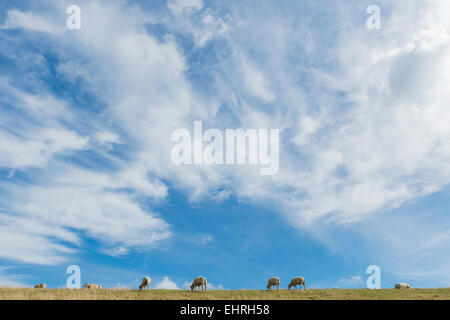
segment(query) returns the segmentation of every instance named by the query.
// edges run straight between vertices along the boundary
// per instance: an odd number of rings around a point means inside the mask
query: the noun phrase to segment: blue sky
[[[391,288],[397,282],[409,282],[415,287],[438,287],[450,285],[450,188],[450,111],[449,107],[450,27],[446,14],[450,8],[448,1],[226,1],[187,0],[123,1],[19,1],[0,4],[0,285],[29,286],[45,281],[49,287],[63,287],[67,281],[66,267],[75,264],[81,266],[82,282],[100,283],[105,287],[136,288],[144,275],[152,276],[152,288],[183,288],[199,273],[207,277],[212,288],[239,289],[263,289],[269,276],[278,275],[285,287],[291,277],[303,275],[309,287],[365,288],[367,266],[380,265],[382,287]],[[202,121],[205,128],[228,129],[280,129],[279,173],[263,177],[253,165],[175,165],[171,160],[171,132],[182,127],[192,131],[193,121]],[[68,30],[66,8],[73,3],[81,8],[81,30]],[[381,12],[381,29],[369,30],[366,25],[368,5],[379,5]]]

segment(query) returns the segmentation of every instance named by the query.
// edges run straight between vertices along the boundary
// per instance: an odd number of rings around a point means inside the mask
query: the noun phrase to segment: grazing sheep
[[[306,290],[305,279],[302,277],[297,277],[293,278],[288,286],[289,291],[294,285],[296,291],[297,288],[297,285],[300,285],[300,291],[303,284],[305,290]]]
[[[395,289],[409,289],[412,287],[408,284],[404,283],[398,283],[395,285]]]
[[[101,289],[103,288],[99,285],[95,284],[89,284],[87,283],[83,285],[84,288],[91,289]]]
[[[143,288],[148,289],[149,289],[149,287],[151,282],[151,278],[149,277],[144,277],[142,280],[141,285],[139,287],[140,290],[145,289]]]
[[[198,287],[200,287],[202,288],[202,292],[206,291],[207,287],[207,280],[205,277],[199,276],[194,279],[190,287],[192,292],[193,291]]]
[[[273,286],[276,286],[277,287],[277,291],[279,290],[280,280],[278,277],[273,277],[269,279],[268,282],[267,286],[267,290],[270,291]]]
[[[45,283],[41,283],[36,285],[35,284],[34,288],[42,289],[46,289],[47,287]]]

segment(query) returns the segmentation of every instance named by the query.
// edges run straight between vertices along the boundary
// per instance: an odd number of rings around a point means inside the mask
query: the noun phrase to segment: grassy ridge
[[[446,300],[450,300],[450,288],[430,289],[414,289],[406,290],[384,289],[379,290],[359,289],[308,289],[305,291],[292,291],[284,290],[268,292],[260,290],[211,290],[204,293],[194,292],[194,293],[183,290],[152,290],[144,291],[124,289],[103,289],[99,290],[87,289],[80,290],[58,289],[40,289],[18,288],[0,288],[0,300],[24,299],[27,300],[106,300],[138,300],[142,299],[155,300],[234,300],[242,299],[243,300],[326,300],[330,299],[347,300],[370,299],[370,300],[385,299],[417,299],[422,300],[427,299]]]

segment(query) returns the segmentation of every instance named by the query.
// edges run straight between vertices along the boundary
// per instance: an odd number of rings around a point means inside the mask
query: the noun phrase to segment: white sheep
[[[404,283],[398,283],[395,285],[395,289],[409,289],[412,287],[408,284]]]
[[[193,280],[193,281],[190,287],[192,292],[193,291],[198,287],[200,287],[202,288],[202,292],[206,291],[207,287],[207,280],[205,277],[199,276]]]
[[[288,286],[289,291],[294,285],[296,291],[297,288],[297,285],[300,285],[300,291],[303,284],[305,291],[306,289],[305,280],[306,279],[300,276],[298,277],[293,278]]]
[[[142,280],[141,285],[139,287],[140,290],[145,289],[143,288],[148,289],[149,287],[151,282],[151,278],[149,277],[144,277]]]
[[[278,277],[273,277],[268,280],[267,289],[269,291],[271,290],[273,286],[276,286],[277,287],[277,291],[279,290],[280,280]]]

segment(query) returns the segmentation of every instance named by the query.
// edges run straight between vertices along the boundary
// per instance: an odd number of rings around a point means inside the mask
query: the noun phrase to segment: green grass
[[[152,290],[144,291],[124,289],[103,289],[99,290],[87,289],[78,290],[62,289],[40,289],[18,288],[0,288],[0,300],[22,299],[30,300],[139,300],[143,299],[150,300],[253,300],[359,300],[363,299],[376,300],[408,300],[412,299],[417,300],[450,300],[450,288],[430,289],[414,289],[406,290],[384,289],[379,290],[359,289],[312,289],[293,291],[283,290],[270,292],[259,290],[209,290],[205,293],[195,292],[189,292],[186,290]]]

